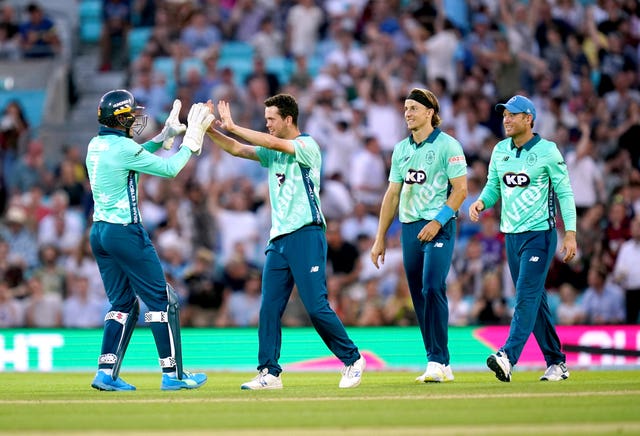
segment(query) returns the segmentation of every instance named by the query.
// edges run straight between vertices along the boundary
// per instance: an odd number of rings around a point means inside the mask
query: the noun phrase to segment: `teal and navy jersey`
[[[446,202],[450,189],[449,180],[455,178],[466,175],[467,166],[462,147],[455,138],[436,128],[423,142],[416,144],[411,135],[396,145],[393,152],[389,178],[390,182],[403,184],[400,196],[399,207],[399,218],[401,222],[408,223],[420,220],[433,220]]]
[[[260,147],[256,148],[257,155],[262,166],[268,168],[269,173],[268,177],[270,197],[272,212],[272,225],[270,235],[270,240],[278,236],[290,233],[306,225],[315,224],[325,227],[325,220],[322,213],[319,194],[320,188],[321,154],[319,146],[314,139],[307,135],[302,135],[292,140],[295,150],[295,155]]]
[[[567,167],[562,156],[555,143],[544,139],[535,133],[533,138],[521,147],[517,148],[510,137],[497,143],[492,153],[488,171],[487,183],[479,196],[486,208],[491,208],[501,197],[502,205],[500,230],[504,233],[518,233],[545,230],[555,227],[556,207],[556,197],[559,203],[566,230],[576,231],[576,214],[574,198],[569,179]]]
[[[149,141],[143,144],[139,144],[119,130],[101,127],[99,134],[93,138],[88,145],[86,162],[94,203],[93,221],[100,221],[119,224],[141,223],[141,219],[138,203],[138,184],[139,172],[163,177],[175,177],[186,164],[191,156],[191,152],[187,147],[183,147],[171,157],[166,159],[153,154],[162,144]]]

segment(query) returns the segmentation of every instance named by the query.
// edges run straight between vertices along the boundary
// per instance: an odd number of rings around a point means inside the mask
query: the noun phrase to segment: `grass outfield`
[[[0,434],[165,435],[298,435],[403,435],[554,434],[640,434],[640,370],[604,371],[572,371],[570,380],[555,383],[537,381],[542,372],[515,371],[512,383],[500,383],[491,372],[457,372],[455,382],[444,384],[416,384],[412,381],[418,374],[403,372],[366,372],[361,387],[348,390],[338,389],[339,373],[283,372],[284,389],[279,391],[241,391],[238,386],[255,374],[212,372],[206,385],[194,391],[163,392],[159,391],[160,375],[153,373],[123,373],[125,380],[137,386],[136,392],[101,392],[89,388],[93,373],[0,373]]]

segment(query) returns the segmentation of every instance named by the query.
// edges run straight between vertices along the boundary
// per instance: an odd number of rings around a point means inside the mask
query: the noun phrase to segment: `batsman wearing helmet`
[[[186,164],[192,155],[200,153],[205,131],[215,118],[205,104],[194,104],[188,113],[187,127],[178,120],[181,102],[176,100],[161,132],[146,143],[138,144],[133,138],[133,133],[139,134],[146,126],[146,117],[128,90],[111,90],[102,96],[98,109],[99,133],[88,144],[86,163],[94,201],[93,223],[90,233],[90,243],[100,271],[111,307],[105,318],[103,338],[97,373],[91,385],[94,389],[110,391],[128,391],[136,388],[119,377],[122,361],[139,315],[138,296],[149,309],[143,318],[150,324],[163,374],[161,384],[161,390],[196,389],[206,383],[207,377],[204,373],[190,373],[182,369],[182,361],[178,298],[171,285],[167,283],[156,251],[142,222],[138,204],[138,180],[140,172],[162,177],[175,177]],[[161,147],[170,149],[175,136],[185,133],[179,152],[166,159],[152,154]]]

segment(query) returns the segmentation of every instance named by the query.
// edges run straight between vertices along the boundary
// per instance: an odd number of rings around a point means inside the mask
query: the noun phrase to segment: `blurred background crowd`
[[[514,296],[497,215],[485,212],[478,224],[469,221],[466,211],[482,189],[492,148],[503,136],[501,118],[493,106],[517,93],[529,96],[538,108],[534,131],[558,144],[566,159],[578,210],[578,256],[568,265],[555,258],[546,285],[558,325],[639,323],[640,293],[640,6],[636,0],[433,0],[103,0],[101,12],[100,59],[95,72],[126,71],[127,85],[151,119],[139,142],[150,138],[160,129],[175,97],[183,101],[182,121],[193,102],[228,100],[237,123],[264,131],[264,98],[282,91],[294,95],[300,104],[300,129],[316,138],[323,151],[322,206],[327,219],[329,300],[346,326],[414,325],[415,318],[402,265],[398,222],[390,230],[386,260],[379,271],[368,260],[394,144],[408,135],[403,116],[404,98],[413,87],[429,88],[439,97],[444,130],[460,140],[467,156],[469,195],[459,213],[456,251],[448,282],[451,326],[509,324]],[[109,305],[87,239],[93,209],[84,164],[85,144],[67,144],[55,160],[44,159],[43,144],[31,130],[19,103],[11,102],[2,109],[0,124],[1,179],[0,200],[0,327],[100,327]],[[176,179],[141,176],[140,203],[143,220],[154,241],[169,280],[182,296],[182,322],[187,326],[256,326],[260,302],[261,269],[270,225],[266,172],[256,163],[233,158],[208,142],[201,156],[192,160]],[[22,21],[16,19],[11,4],[4,1],[0,21],[0,57],[56,56],[59,49],[55,26],[47,19],[45,3],[29,5]],[[309,324],[295,291],[282,321],[289,327]]]

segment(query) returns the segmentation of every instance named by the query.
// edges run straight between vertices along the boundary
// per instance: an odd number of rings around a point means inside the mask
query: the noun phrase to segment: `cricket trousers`
[[[262,295],[258,333],[259,338],[258,371],[268,367],[269,373],[278,376],[282,371],[279,361],[282,339],[282,330],[281,319],[295,283],[301,299],[315,329],[328,348],[346,365],[350,365],[360,358],[359,350],[349,337],[340,319],[329,305],[326,284],[326,268],[327,246],[324,230],[321,226],[309,225],[290,233],[273,239],[266,248],[266,258],[263,270]]]
[[[402,224],[401,242],[403,254],[403,261],[410,291],[428,361],[449,365],[450,361],[448,346],[448,302],[446,294],[446,278],[448,274],[453,256],[456,228],[456,222],[452,219],[444,226],[431,242],[422,242],[417,237],[420,231],[429,222],[424,220]]]
[[[545,231],[533,231],[515,234],[506,234],[505,240],[508,264],[515,287],[515,307],[508,338],[501,350],[505,351],[512,365],[517,363],[525,345],[532,332],[544,356],[547,366],[563,362],[567,359],[562,352],[560,342],[552,318],[544,285],[550,265],[557,247],[557,233],[555,228]]]
[[[90,232],[90,242],[105,288],[108,299],[111,305],[110,311],[129,313],[138,295],[150,311],[167,311],[168,300],[167,291],[167,284],[159,258],[146,230],[141,224],[130,224],[126,225],[100,222],[93,222]],[[150,324],[160,359],[171,355],[170,335],[166,324],[154,322]],[[105,328],[103,337],[102,354],[114,353],[117,348],[122,326],[118,323],[105,321]]]

